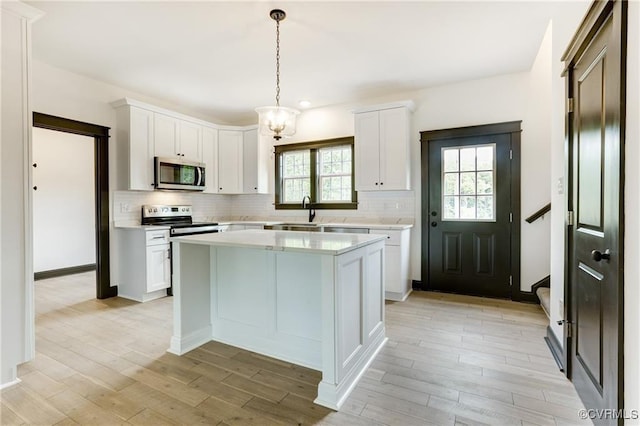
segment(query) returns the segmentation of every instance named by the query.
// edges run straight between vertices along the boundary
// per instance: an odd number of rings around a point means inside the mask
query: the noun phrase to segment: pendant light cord
[[[280,93],[280,27],[280,19],[276,19],[276,24],[277,22],[276,29],[276,107],[279,107]]]

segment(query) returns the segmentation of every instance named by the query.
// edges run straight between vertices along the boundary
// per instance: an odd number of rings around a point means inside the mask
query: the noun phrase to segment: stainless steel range
[[[171,206],[167,205],[143,205],[142,212],[141,225],[161,225],[170,227],[170,236],[179,236],[221,232],[221,228],[218,223],[212,222],[193,222],[192,217],[192,206],[186,205]]]

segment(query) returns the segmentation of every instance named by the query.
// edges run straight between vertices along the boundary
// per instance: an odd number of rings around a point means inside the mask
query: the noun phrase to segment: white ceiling
[[[586,10],[585,1],[573,2],[574,8],[561,8],[562,2],[411,1],[333,2],[214,1],[188,2],[78,2],[28,1],[46,14],[33,26],[33,54],[36,59],[70,71],[183,106],[232,124],[256,123],[255,107],[275,104],[275,22],[269,18],[269,11],[275,7],[285,9],[287,17],[281,24],[281,105],[296,107],[299,100],[308,99],[313,107],[358,101],[454,82],[529,70],[551,17],[561,13]]]

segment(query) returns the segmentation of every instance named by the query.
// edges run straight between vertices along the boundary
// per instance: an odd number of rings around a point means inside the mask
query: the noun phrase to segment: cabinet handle
[[[224,188],[220,187],[219,190],[222,190]]]
[[[383,185],[383,182],[380,182],[380,185]]]
[[[257,187],[254,187],[254,190],[257,190]]]
[[[153,240],[160,239],[165,239],[165,236],[156,236],[152,237]]]
[[[33,190],[37,190],[37,186],[35,186],[34,185]]]
[[[375,184],[377,187],[378,183],[378,182],[376,182]]]
[[[33,167],[36,168],[37,167],[37,163],[33,163]]]

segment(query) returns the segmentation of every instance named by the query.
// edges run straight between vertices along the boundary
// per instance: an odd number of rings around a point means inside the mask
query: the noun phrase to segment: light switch
[[[564,193],[564,184],[563,179],[561,176],[557,181],[557,194],[559,195],[563,195]]]

